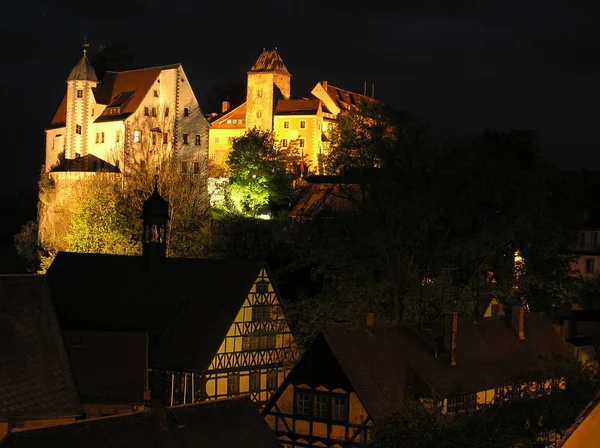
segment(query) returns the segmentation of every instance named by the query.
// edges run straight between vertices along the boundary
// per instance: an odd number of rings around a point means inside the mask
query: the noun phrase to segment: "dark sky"
[[[12,12],[4,11],[0,24],[1,83],[3,94],[3,158],[0,164],[0,191],[34,188],[44,156],[44,130],[64,94],[68,73],[80,58],[83,39],[86,35],[92,50],[99,44],[127,43],[135,52],[137,67],[181,62],[199,101],[216,82],[242,81],[263,47],[277,47],[292,76],[292,96],[308,95],[315,82],[326,79],[333,85],[362,93],[364,82],[375,85],[375,96],[397,108],[407,110],[441,128],[464,130],[526,128],[538,131],[544,155],[564,167],[600,169],[599,118],[600,31],[597,23],[600,7],[592,0],[416,0],[348,2],[339,0],[260,2],[221,1],[105,0],[98,2],[39,0],[11,1]]]

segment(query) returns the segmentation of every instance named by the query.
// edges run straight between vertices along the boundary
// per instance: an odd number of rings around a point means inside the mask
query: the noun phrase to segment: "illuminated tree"
[[[281,154],[276,148],[274,134],[268,131],[264,131],[254,128],[246,132],[243,136],[234,138],[232,144],[232,149],[229,155],[227,163],[230,169],[229,206],[234,212],[248,216],[256,216],[268,206],[275,207],[285,201],[289,196],[290,182],[286,172],[286,163]]]
[[[134,234],[128,224],[124,210],[120,205],[119,191],[103,188],[96,191],[81,204],[79,209],[72,219],[70,228],[66,237],[67,251],[86,253],[97,253],[129,255],[140,254],[140,243],[132,238]]]

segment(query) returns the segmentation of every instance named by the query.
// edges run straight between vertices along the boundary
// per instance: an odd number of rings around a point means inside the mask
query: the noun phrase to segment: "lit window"
[[[168,142],[168,133],[164,133],[163,136],[163,144],[167,144]]]
[[[99,142],[99,133],[97,132],[96,134],[95,143],[98,144]]]
[[[217,136],[215,136],[215,140],[214,141],[215,143],[219,143],[219,137]]]
[[[154,89],[153,92],[154,97],[159,97],[159,93],[157,89]]]
[[[186,133],[184,133],[183,136],[183,144],[185,144],[185,145],[189,144],[188,138],[188,134]]]
[[[135,130],[133,133],[133,142],[135,143],[140,142],[141,136],[141,132],[139,130]]]
[[[236,124],[239,122],[237,121],[239,120],[235,119],[231,121],[234,123],[232,124]]]
[[[196,134],[195,137],[195,145],[200,146],[201,144],[201,136],[198,134]]]
[[[260,99],[263,95],[263,93],[262,89],[259,89],[257,93],[257,94]]]
[[[304,120],[300,120],[300,128],[302,129],[306,128],[306,121]]]
[[[181,171],[183,174],[187,174],[188,170],[188,166],[187,162],[183,161],[181,163]]]
[[[316,417],[321,418],[327,418],[329,409],[329,396],[325,395],[318,394],[314,396],[314,413]]]
[[[305,416],[310,414],[310,393],[306,392],[298,391],[296,394],[296,414],[301,415],[305,415]]]
[[[347,420],[347,397],[342,395],[334,395],[332,398],[332,419],[337,420]]]
[[[276,390],[278,387],[278,371],[276,370],[271,370],[267,372],[267,390]]]
[[[200,172],[200,167],[199,162],[194,162],[193,167],[193,173],[195,174],[199,174]]]
[[[150,115],[149,111],[149,107],[144,107],[144,114],[145,116],[149,116]]]
[[[104,132],[101,132],[101,143],[104,143],[104,139],[105,135]]]
[[[281,146],[285,148],[286,147],[288,146],[288,140],[286,139],[282,139],[281,142]]]
[[[152,117],[157,117],[157,111],[156,107],[152,107]]]
[[[289,129],[290,125],[290,122],[286,120],[286,121],[283,122],[284,127],[285,129]]]
[[[78,89],[76,93],[77,98],[83,98],[83,90]]]
[[[213,151],[213,153],[211,153],[211,160],[215,160],[216,159],[216,155]]]
[[[238,395],[239,393],[239,385],[240,381],[239,374],[237,373],[229,373],[227,377],[227,393],[229,396],[234,395]]]
[[[257,118],[261,118],[262,116],[262,111],[257,111]]]
[[[94,116],[95,112],[93,107],[91,110],[91,116]]]
[[[260,371],[251,371],[249,375],[249,391],[252,392],[259,392],[260,390],[260,385],[261,375]]]
[[[190,113],[189,109],[190,108],[186,107],[184,109],[184,117],[189,117]]]
[[[81,134],[82,133],[82,129],[81,125],[76,125],[76,129],[75,130],[77,134]]]
[[[228,119],[227,122],[227,124],[232,124],[232,120],[230,119]]]
[[[304,138],[300,138],[299,141],[299,146],[300,148],[304,148],[305,146],[305,140]]]

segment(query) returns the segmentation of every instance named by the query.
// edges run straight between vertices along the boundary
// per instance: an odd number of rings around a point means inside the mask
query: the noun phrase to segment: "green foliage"
[[[248,130],[242,137],[233,138],[232,149],[227,162],[230,169],[230,182],[228,204],[231,211],[246,216],[257,216],[269,205],[273,206],[284,202],[289,196],[290,183],[286,173],[286,163],[281,154],[276,148],[274,133],[255,129]]]
[[[14,244],[18,255],[25,260],[26,266],[26,270],[29,272],[36,272],[39,268],[38,245],[38,228],[37,223],[30,221],[21,227],[20,232],[14,236]]]
[[[124,214],[118,197],[111,191],[99,191],[85,200],[81,205],[78,212],[73,217],[69,231],[66,237],[67,250],[73,252],[131,255],[140,254],[140,242],[132,239],[132,233],[127,224],[127,220]]]

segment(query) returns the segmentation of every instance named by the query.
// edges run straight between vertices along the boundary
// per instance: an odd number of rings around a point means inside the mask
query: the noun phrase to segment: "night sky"
[[[219,1],[105,0],[97,2],[38,0],[23,0],[11,3],[12,13],[5,9],[0,24],[1,78],[3,95],[3,158],[0,164],[0,192],[34,188],[43,159],[45,129],[65,92],[67,74],[80,58],[82,41],[86,35],[92,52],[99,44],[127,43],[136,54],[136,68],[181,62],[200,103],[214,83],[241,82],[263,48],[277,47],[292,76],[292,96],[307,96],[318,80],[361,93],[366,80],[369,94],[374,83],[375,97],[399,109],[405,109],[430,122],[438,129],[467,130],[525,128],[537,130],[545,156],[566,168],[600,169],[600,151],[598,125],[600,57],[599,4],[590,0],[429,0],[348,2],[339,0],[262,2]]]

